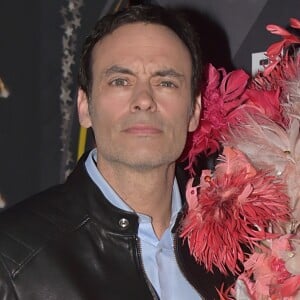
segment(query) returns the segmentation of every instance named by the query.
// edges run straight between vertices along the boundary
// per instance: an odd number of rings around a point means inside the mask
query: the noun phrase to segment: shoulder
[[[72,199],[72,194],[70,194],[69,188],[65,184],[53,187],[45,191],[23,201],[1,213],[0,218],[0,255],[1,263],[0,272],[6,271],[11,277],[15,274],[44,248],[50,241],[58,238],[62,235],[75,229],[80,223],[84,222],[86,215],[82,212],[75,214],[70,214],[68,207]]]

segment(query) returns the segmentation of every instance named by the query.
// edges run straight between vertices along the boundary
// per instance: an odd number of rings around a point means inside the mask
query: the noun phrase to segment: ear
[[[79,120],[81,126],[85,128],[87,128],[91,127],[91,120],[89,111],[89,107],[88,98],[85,92],[81,89],[78,90],[77,100],[77,104]]]
[[[189,124],[188,131],[191,132],[195,131],[197,128],[199,124],[201,112],[201,94],[199,94],[196,98],[195,100],[193,113],[190,119]]]

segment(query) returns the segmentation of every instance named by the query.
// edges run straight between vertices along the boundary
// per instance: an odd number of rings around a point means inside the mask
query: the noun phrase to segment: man
[[[4,213],[0,219],[0,250],[1,254],[0,275],[0,299],[65,299],[69,300],[84,299],[171,299],[217,299],[216,287],[220,288],[224,279],[218,272],[211,274],[193,260],[186,246],[178,236],[184,198],[185,182],[178,169],[175,177],[176,161],[181,154],[185,145],[187,132],[195,130],[198,125],[201,105],[198,90],[201,66],[197,44],[194,33],[188,23],[165,9],[153,6],[133,6],[126,10],[106,17],[98,22],[84,44],[79,77],[78,110],[81,126],[92,127],[95,135],[96,148],[82,158],[74,171],[64,184],[57,186],[27,200]]]

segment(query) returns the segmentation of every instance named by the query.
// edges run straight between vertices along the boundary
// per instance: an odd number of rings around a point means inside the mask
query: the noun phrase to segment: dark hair
[[[200,50],[197,35],[188,21],[176,11],[153,5],[138,5],[136,6],[130,6],[123,10],[105,16],[101,19],[97,21],[93,30],[87,37],[84,43],[81,56],[78,81],[79,80],[79,87],[89,95],[90,90],[92,83],[91,58],[91,54],[95,44],[107,35],[111,33],[122,25],[140,22],[161,25],[165,26],[172,30],[182,41],[188,49],[190,53],[192,62],[192,80],[191,84],[193,100],[197,96],[201,79],[202,67],[202,62],[200,56]]]

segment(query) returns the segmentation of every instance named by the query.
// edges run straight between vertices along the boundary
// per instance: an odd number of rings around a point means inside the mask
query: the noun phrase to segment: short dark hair
[[[115,30],[123,25],[128,24],[136,23],[138,22],[162,25],[172,30],[178,36],[188,49],[191,55],[192,69],[192,80],[191,84],[193,100],[198,94],[200,85],[202,70],[202,65],[200,47],[197,34],[188,21],[177,11],[153,5],[134,5],[113,14],[109,14],[98,20],[93,29],[84,42],[80,62],[78,79],[80,88],[88,95],[89,95],[92,83],[91,58],[92,51],[96,43]]]

